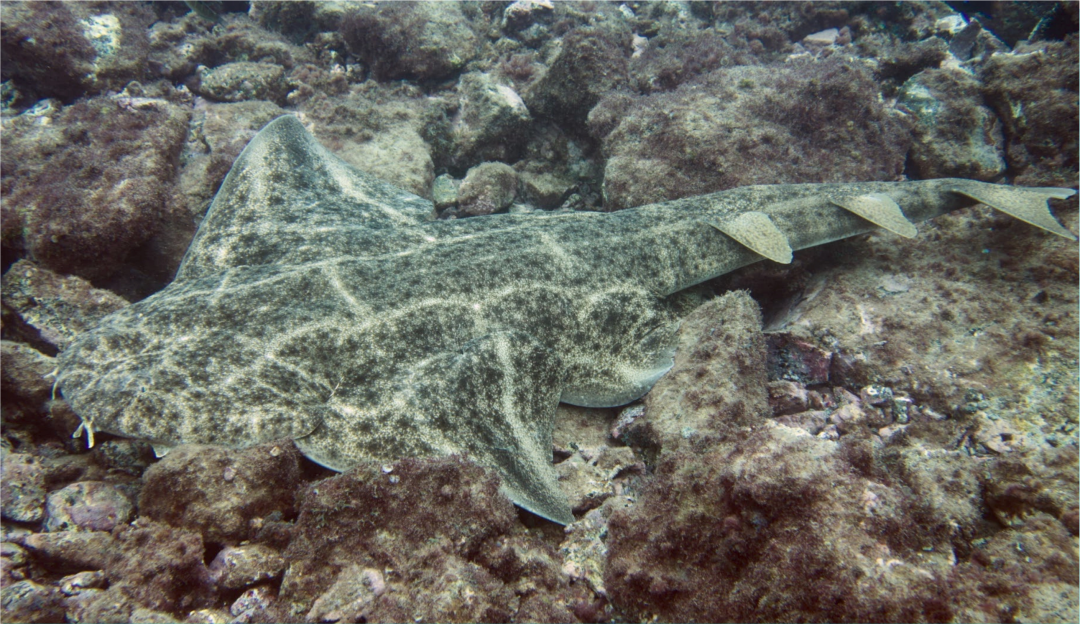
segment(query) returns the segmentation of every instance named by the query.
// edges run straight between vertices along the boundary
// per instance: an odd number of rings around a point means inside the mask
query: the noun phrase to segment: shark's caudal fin
[[[1075,189],[1047,187],[1017,187],[998,185],[972,183],[974,184],[959,184],[949,190],[990,206],[1018,219],[1062,237],[1076,241],[1077,237],[1059,223],[1053,216],[1048,208],[1047,199],[1067,199],[1076,193]]]

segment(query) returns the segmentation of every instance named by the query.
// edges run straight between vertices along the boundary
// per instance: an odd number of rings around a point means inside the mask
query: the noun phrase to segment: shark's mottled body
[[[219,192],[174,281],[167,289],[107,318],[98,328],[79,337],[62,355],[58,386],[88,428],[173,445],[183,443],[246,445],[288,436],[314,461],[340,471],[363,460],[464,453],[500,472],[507,494],[519,505],[561,523],[573,520],[551,464],[553,415],[558,401],[588,406],[617,406],[642,396],[671,365],[677,322],[666,296],[767,256],[785,262],[795,250],[869,231],[878,223],[907,236],[915,232],[911,224],[982,200],[1061,235],[1072,236],[1051,218],[1045,199],[1071,195],[1069,189],[1016,189],[961,180],[892,183],[756,186],[613,213],[533,213],[448,221],[431,221],[432,204],[351,168],[317,144],[294,117],[282,117],[266,127],[240,156]]]

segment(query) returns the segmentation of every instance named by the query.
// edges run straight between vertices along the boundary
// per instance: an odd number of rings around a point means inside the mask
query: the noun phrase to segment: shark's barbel
[[[615,407],[641,397],[671,366],[678,322],[667,295],[764,258],[789,263],[793,251],[881,228],[910,238],[916,223],[980,201],[1060,236],[1076,239],[1051,216],[1046,199],[1071,197],[1073,189],[1017,188],[956,179],[885,183],[754,186],[611,213],[536,213],[434,221],[432,204],[352,168],[318,144],[295,117],[284,116],[266,126],[235,161],[172,283],[162,291],[104,319],[61,354],[57,384],[91,436],[95,430],[149,440],[160,448],[189,442],[244,446],[290,436],[312,460],[339,471],[366,460],[463,453],[500,473],[505,491],[517,505],[562,524],[574,521],[552,465],[551,437],[556,404]]]

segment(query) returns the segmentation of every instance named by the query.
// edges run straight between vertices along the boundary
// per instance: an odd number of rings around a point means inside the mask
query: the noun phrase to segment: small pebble
[[[451,208],[457,205],[458,187],[460,182],[456,180],[447,174],[443,174],[435,178],[432,189],[433,202],[437,211],[441,212]]]
[[[77,529],[93,531],[110,531],[117,526],[129,522],[133,513],[133,504],[111,484],[98,481],[87,481],[72,484],[49,495],[46,502],[47,512],[45,530],[51,532]]]
[[[617,419],[610,432],[611,437],[617,440],[631,427],[636,420],[645,415],[645,405],[638,404],[623,409],[619,414]]]
[[[554,6],[550,0],[517,0],[506,6],[503,12],[504,27],[514,30],[519,30],[532,25],[540,14],[553,12]]]
[[[866,413],[858,404],[850,403],[842,406],[831,415],[830,420],[840,433],[850,433],[859,425],[868,419]]]
[[[472,216],[485,215],[500,211],[510,206],[516,194],[518,183],[517,173],[513,168],[503,163],[495,162],[485,162],[470,169],[458,189],[458,207],[463,214]]]
[[[817,435],[817,437],[825,439],[834,441],[839,439],[840,435],[836,425],[828,425],[820,431]]]
[[[106,587],[107,583],[107,577],[103,571],[86,571],[66,576],[60,579],[59,585],[61,592],[68,596],[72,596],[88,589],[102,589]]]
[[[839,30],[835,28],[831,28],[808,35],[802,39],[804,44],[813,45],[832,45],[837,39],[839,35]]]
[[[948,414],[943,414],[936,411],[929,407],[923,406],[920,411],[925,416],[935,421],[940,421],[944,420],[948,418]]]
[[[332,586],[316,599],[306,616],[307,621],[335,621],[346,619],[353,621],[359,620],[368,606],[386,590],[385,579],[381,571],[371,568],[364,568],[354,564],[341,570]]]
[[[231,614],[223,610],[217,609],[198,609],[188,614],[184,621],[185,624],[225,624],[233,620]]]
[[[903,432],[907,427],[907,425],[900,424],[898,425],[890,425],[879,429],[878,434],[884,442],[889,442],[893,436]]]
[[[23,567],[28,561],[28,555],[25,549],[17,544],[10,542],[3,542],[0,546],[0,585],[5,585],[17,581],[25,579],[27,575],[26,571]]]
[[[5,454],[0,465],[0,514],[3,518],[17,522],[37,522],[42,519],[46,495],[44,483],[44,470],[40,461],[35,457],[20,453]]]
[[[812,435],[816,435],[827,425],[830,414],[828,410],[809,410],[797,414],[779,416],[774,419],[776,423],[789,427],[802,429]]]
[[[800,413],[807,409],[809,397],[806,388],[801,384],[791,381],[781,380],[768,383],[769,403],[775,416]]]
[[[250,615],[256,611],[263,610],[271,604],[273,600],[273,594],[270,587],[263,585],[246,590],[230,607],[230,613],[235,617],[239,618]]]
[[[887,387],[875,385],[868,385],[860,390],[860,400],[864,403],[869,405],[880,406],[890,401],[895,397],[892,389]]]
[[[0,545],[0,556],[9,559],[14,565],[24,565],[27,561],[27,554],[25,549],[21,546],[12,542],[2,542]]]
[[[154,455],[151,445],[143,440],[124,439],[106,440],[94,447],[93,452],[96,459],[107,468],[117,470],[135,476],[139,476],[152,463]]]
[[[28,580],[22,580],[3,587],[0,591],[0,610],[3,614],[4,621],[19,622],[64,622],[65,609],[63,603],[63,595],[55,588]]]
[[[236,547],[227,547],[221,550],[210,564],[209,569],[212,577],[219,586],[230,589],[237,589],[276,577],[284,570],[285,561],[279,553],[273,549],[261,544],[250,544]]]

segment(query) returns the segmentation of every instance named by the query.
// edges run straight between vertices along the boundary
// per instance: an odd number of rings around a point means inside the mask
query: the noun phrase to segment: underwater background
[[[1024,186],[1078,187],[1078,3],[953,2],[516,2],[5,2],[0,5],[0,251],[2,255],[1,615],[11,622],[704,621],[1078,621],[1078,256],[1076,244],[980,206],[926,222],[912,241],[880,231],[797,253],[791,265],[759,263],[708,282],[686,295],[675,366],[644,399],[619,410],[560,406],[552,457],[578,521],[563,528],[516,509],[498,490],[498,477],[464,458],[411,458],[336,474],[307,461],[288,440],[241,449],[185,446],[158,460],[147,442],[102,434],[89,449],[76,416],[53,388],[56,355],[100,319],[167,286],[232,162],[257,131],[281,114],[293,114],[329,149],[352,165],[434,202],[436,219],[541,211],[613,211],[755,184],[918,180],[952,176]],[[1078,231],[1076,196],[1051,204],[1065,227]]]

